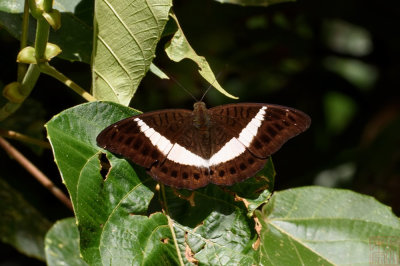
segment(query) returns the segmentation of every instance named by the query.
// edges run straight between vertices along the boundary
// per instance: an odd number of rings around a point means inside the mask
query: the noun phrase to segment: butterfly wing
[[[185,128],[184,126],[171,142],[174,143],[173,146],[162,163],[156,165],[150,169],[150,172],[153,177],[163,183],[176,188],[183,188],[193,190],[205,186],[210,182],[208,168],[206,160],[206,153],[207,155],[209,145],[206,140],[202,139],[202,135],[199,131],[193,124],[193,115],[187,122]]]
[[[97,142],[99,146],[114,153],[125,157],[135,163],[148,169],[151,176],[155,179],[167,185],[179,188],[195,189],[209,184],[209,174],[204,175],[202,167],[194,167],[184,162],[195,161],[202,161],[201,155],[204,151],[205,146],[198,142],[198,132],[193,125],[193,112],[188,110],[176,109],[145,113],[141,115],[131,117],[120,121],[104,129],[97,137]],[[192,147],[190,152],[182,147]]]
[[[169,152],[172,147],[171,141],[162,136],[167,132],[174,137],[179,134],[186,125],[186,121],[191,115],[191,111],[183,109],[175,109],[147,113],[127,118],[107,127],[97,137],[97,145],[114,153],[125,157],[137,164],[149,169],[156,164],[161,162],[166,154]]]
[[[210,182],[219,185],[229,186],[255,175],[258,171],[262,169],[268,159],[256,157],[248,150],[244,144],[240,142],[234,132],[226,128],[228,126],[221,121],[220,124],[216,124],[210,128],[210,133],[212,137],[211,148],[213,155],[210,160]],[[234,120],[229,118],[223,120]],[[232,125],[235,122],[230,121]],[[242,122],[236,122],[240,124]]]
[[[288,140],[304,131],[309,127],[311,120],[307,115],[300,111],[292,108],[276,105],[246,103],[244,104],[232,104],[215,107],[210,109],[210,117],[214,126],[211,128],[214,141],[212,143],[211,148],[215,157],[211,159],[213,164],[211,168],[211,182],[220,185],[231,185],[252,176],[262,169],[268,157],[275,152]]]
[[[298,110],[288,107],[278,105],[250,103],[242,104],[231,104],[215,107],[210,109],[211,113],[211,118],[213,122],[224,126],[226,131],[230,131],[232,135],[236,137],[251,153],[260,158],[266,158],[278,150],[287,141],[291,138],[305,131],[310,126],[311,120],[308,115]]]
[[[286,141],[307,129],[310,124],[310,118],[300,111],[290,108],[276,105],[256,104],[231,104],[208,109],[209,125],[200,130],[194,121],[194,113],[188,110],[175,109],[152,112],[147,113],[122,120],[104,129],[97,137],[98,145],[116,154],[122,155],[135,163],[148,169],[152,177],[164,184],[178,188],[195,189],[205,186],[210,182],[220,185],[231,185],[254,175],[263,167],[268,157],[282,146]]]

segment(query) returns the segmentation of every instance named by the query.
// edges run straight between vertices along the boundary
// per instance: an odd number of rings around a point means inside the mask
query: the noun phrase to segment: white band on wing
[[[251,143],[255,136],[256,136],[259,129],[265,116],[267,107],[263,106],[256,115],[240,133],[238,138],[232,138],[217,152],[208,159],[203,158],[193,153],[177,143],[173,144],[166,138],[149,126],[139,118],[134,119],[137,123],[140,129],[151,142],[160,152],[170,160],[180,164],[198,167],[208,168],[215,165],[226,162],[235,158],[242,154]]]

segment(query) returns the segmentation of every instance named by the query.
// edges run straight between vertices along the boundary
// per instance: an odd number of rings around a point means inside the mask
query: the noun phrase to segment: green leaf
[[[131,0],[129,1],[117,0],[110,2],[104,1],[96,1],[95,12],[95,32],[93,58],[93,94],[97,99],[113,101],[125,105],[129,104],[141,80],[149,69],[151,63],[155,55],[156,46],[160,38],[168,18],[168,14],[172,5],[171,0]]]
[[[162,213],[156,213],[149,217],[145,216],[149,202],[153,196],[153,192],[145,185],[155,186],[154,181],[149,177],[145,175],[143,170],[139,167],[140,179],[132,167],[126,160],[118,158],[109,154],[111,167],[104,181],[101,171],[99,153],[100,149],[96,144],[96,137],[100,131],[110,124],[137,113],[132,109],[112,103],[95,102],[81,105],[67,110],[55,117],[46,125],[57,163],[61,172],[64,182],[69,190],[78,222],[80,234],[80,248],[84,259],[90,264],[102,263],[107,264],[111,261],[117,265],[124,265],[129,261],[140,261],[154,264],[161,256],[168,260],[172,260],[171,264],[175,264],[174,259],[176,253],[166,218]],[[126,245],[132,247],[127,250]]]
[[[391,236],[398,240],[388,244],[386,251],[393,254],[398,254],[400,234],[400,220],[392,213],[390,208],[378,202],[374,198],[346,190],[317,187],[304,187],[275,193],[268,204],[263,207],[262,212],[256,211],[257,216],[261,224],[260,265],[292,265],[296,264],[309,265],[336,265],[340,264],[355,265],[368,265],[370,261],[370,249],[375,247],[371,245],[371,240],[381,237]],[[373,245],[379,244],[372,242]]]
[[[254,200],[254,207],[264,202],[269,194],[264,195],[265,191],[256,191],[255,183],[266,185],[264,177],[248,183],[242,183],[249,191],[230,188],[223,189],[213,185],[194,191],[192,201],[184,198],[192,195],[191,191],[182,190],[178,193],[170,188],[166,188],[166,200],[152,191],[156,184],[142,169],[97,147],[95,140],[98,133],[107,126],[119,120],[138,113],[131,109],[118,104],[106,102],[95,102],[81,105],[67,110],[54,117],[46,126],[55,157],[65,183],[71,195],[80,233],[80,248],[83,258],[90,264],[111,264],[125,265],[133,263],[154,264],[162,259],[165,263],[174,265],[183,262],[198,261],[205,264],[226,263],[243,264],[256,263],[257,252],[251,247],[257,240],[254,219],[248,216],[251,207],[246,207],[243,200],[238,200],[236,193],[246,200]],[[262,175],[272,180],[274,171],[270,160]],[[160,200],[169,208],[171,220],[161,212]],[[106,158],[101,152],[106,152]]]
[[[81,172],[89,160],[98,153],[99,149],[96,144],[96,138],[102,129],[111,124],[121,119],[137,114],[133,109],[121,106],[113,103],[95,102],[80,105],[76,107],[66,110],[52,118],[46,125],[49,140],[52,146],[55,159],[62,176],[64,182],[70,194],[71,200],[76,209],[76,200],[78,183]]]
[[[226,96],[234,99],[238,99],[238,97],[232,95],[222,88],[216,79],[214,74],[205,58],[196,54],[196,53],[190,45],[185,36],[180,26],[176,16],[174,14],[170,14],[177,26],[177,29],[171,40],[165,45],[165,50],[170,59],[176,62],[179,62],[184,59],[189,59],[195,62],[198,66],[200,75],[211,84],[220,92]]]
[[[80,257],[79,246],[79,232],[74,218],[66,218],[55,223],[46,235],[45,242],[46,263],[50,266],[57,265],[72,265],[76,266],[83,265],[89,265]]]
[[[50,222],[45,218],[33,207],[26,201],[20,193],[7,184],[4,180],[0,178],[0,212],[2,217],[0,220],[0,240],[11,245],[25,255],[44,260],[44,237],[47,231],[50,227]]]
[[[186,191],[180,191],[181,195],[176,195],[178,194],[168,187],[166,190],[167,197],[166,201],[171,215],[179,249],[182,259],[186,263],[196,261],[200,264],[207,265],[249,265],[256,264],[256,251],[251,247],[256,241],[257,236],[254,229],[255,223],[253,219],[247,216],[247,210],[242,201],[237,201],[234,195],[228,188],[224,190],[217,186],[213,185],[209,185],[206,187],[192,192]],[[192,197],[192,204],[185,197]]]
[[[78,184],[77,199],[77,206],[75,210],[81,235],[81,252],[84,257],[91,265],[97,263],[111,261],[115,263],[116,257],[122,257],[128,260],[138,260],[131,250],[125,250],[123,246],[128,243],[136,250],[140,250],[141,247],[145,248],[145,241],[154,236],[152,230],[159,230],[155,227],[162,226],[162,231],[169,230],[164,221],[160,218],[153,218],[157,221],[145,217],[147,208],[154,193],[145,185],[154,184],[153,180],[142,172],[143,181],[139,179],[137,174],[126,160],[120,159],[112,156],[110,162],[112,167],[107,175],[107,179],[104,181],[100,171],[99,157],[95,155],[87,162],[80,175]],[[134,238],[122,241],[123,235],[139,235],[143,235],[143,239]],[[151,255],[152,250],[148,250],[148,254],[143,254],[142,260]],[[123,265],[127,263],[122,261],[117,265]],[[163,245],[159,239],[156,244]]]
[[[150,71],[154,74],[158,76],[159,78],[164,79],[169,79],[169,77],[160,69],[154,64],[152,63],[150,66]]]
[[[274,187],[275,175],[275,170],[272,161],[271,156],[265,166],[265,167],[252,178],[248,179],[244,182],[238,183],[232,186],[231,190],[235,192],[237,196],[237,200],[243,201],[248,210],[248,215],[249,217],[253,216],[254,211],[263,204],[267,202],[272,193]]]
[[[294,2],[297,0],[214,0],[221,3],[225,3],[234,4],[245,6],[267,6],[280,3],[289,2]]]
[[[49,42],[55,43],[61,48],[62,52],[58,57],[72,61],[81,61],[86,63],[90,63],[91,59],[93,33],[92,22],[92,16],[93,5],[87,1],[83,4],[81,0],[56,0],[52,6],[61,12],[61,19],[62,25],[60,29],[56,31],[51,31],[49,37]],[[6,29],[9,33],[17,39],[20,39],[22,26],[22,17],[24,0],[16,0],[12,1],[0,1],[0,25]],[[35,36],[36,21],[31,18],[29,22],[28,44],[33,44]]]

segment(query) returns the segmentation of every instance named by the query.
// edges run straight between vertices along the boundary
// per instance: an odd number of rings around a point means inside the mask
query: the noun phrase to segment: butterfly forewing
[[[191,114],[189,110],[180,109],[178,110],[168,110],[156,112],[151,112],[136,116],[131,117],[120,121],[104,129],[97,137],[97,144],[101,147],[110,151],[116,154],[121,155],[146,168],[152,167],[155,163],[160,162],[165,159],[165,154],[167,154],[172,147],[172,143],[163,136],[168,132],[172,139],[176,138],[187,125],[187,121]],[[154,134],[158,131],[159,138]]]
[[[217,124],[222,124],[226,129],[231,131],[246,148],[255,156],[261,158],[266,158],[275,152],[288,140],[306,130],[309,126],[311,121],[309,116],[298,110],[292,108],[276,105],[266,104],[247,103],[243,104],[232,104],[215,107],[210,109],[212,113],[212,120]]]

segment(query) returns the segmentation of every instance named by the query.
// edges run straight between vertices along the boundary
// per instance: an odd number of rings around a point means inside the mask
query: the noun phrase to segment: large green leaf
[[[251,217],[256,209],[266,202],[269,198],[274,188],[275,174],[275,170],[272,161],[271,156],[266,165],[261,171],[256,174],[255,178],[248,179],[245,182],[237,183],[230,189],[236,193],[237,200],[242,200],[246,206],[248,210],[248,216]]]
[[[0,211],[1,215],[0,222],[0,240],[13,246],[22,253],[36,258],[44,260],[44,237],[47,231],[50,226],[50,222],[45,218],[34,208],[26,201],[20,193],[7,184],[4,180],[0,178]]]
[[[148,218],[145,216],[148,204],[154,193],[143,184],[153,181],[142,173],[144,177],[143,183],[128,162],[110,155],[111,168],[105,181],[103,178],[98,153],[100,149],[96,145],[96,137],[100,131],[108,125],[118,120],[137,113],[132,109],[111,103],[96,102],[79,106],[65,111],[51,120],[47,125],[49,139],[53,147],[55,158],[63,177],[64,182],[69,190],[78,222],[81,240],[81,251],[84,259],[90,264],[107,264],[111,261],[117,265],[123,265],[128,261],[151,261],[164,252],[174,252],[173,242],[165,243],[159,240],[163,237],[171,239],[170,232],[165,215],[155,214]],[[128,244],[133,248],[127,249],[123,246]],[[139,252],[143,246],[146,252]],[[166,258],[174,258],[170,255],[165,255]],[[146,244],[153,246],[153,248],[147,248]]]
[[[260,252],[260,263],[264,265],[338,265],[342,264],[353,265],[368,265],[370,261],[370,249],[380,244],[371,241],[378,237],[384,238],[390,236],[396,240],[383,247],[384,254],[398,254],[400,234],[400,220],[392,213],[390,208],[380,203],[371,197],[345,190],[316,187],[305,187],[275,193],[268,204],[263,207],[262,212],[256,212],[262,226]]]
[[[111,168],[105,181],[101,175],[98,156],[96,155],[88,160],[79,177],[76,214],[81,234],[81,251],[85,259],[91,264],[113,262],[119,265],[126,265],[130,261],[134,260],[147,261],[152,257],[157,248],[164,252],[173,252],[173,243],[166,245],[159,240],[164,237],[171,238],[165,217],[160,214],[147,218],[145,215],[153,193],[145,184],[152,183],[152,179],[141,173],[144,178],[142,182],[136,173],[127,161],[112,156],[110,160]],[[153,249],[147,249],[146,244],[154,245]],[[141,253],[133,254],[132,249],[137,251],[143,249]],[[125,249],[123,245],[129,245],[131,249]]]
[[[247,192],[238,188],[224,189],[211,185],[193,192],[184,190],[177,192],[169,188],[165,189],[166,200],[154,191],[155,183],[140,167],[134,167],[125,160],[117,157],[97,147],[95,140],[98,133],[108,125],[126,117],[137,113],[132,109],[113,103],[95,102],[78,106],[67,110],[54,117],[46,126],[55,157],[65,183],[71,195],[80,234],[80,248],[83,258],[90,264],[107,264],[124,265],[134,263],[150,264],[159,262],[160,256],[168,264],[187,263],[196,260],[205,264],[214,264],[218,261],[229,263],[253,263],[257,262],[255,251],[252,247],[257,238],[254,220],[247,215],[257,206],[266,200],[270,192],[256,191],[256,184],[262,187],[272,187],[273,169],[270,162],[257,180],[251,179],[241,184],[248,188]],[[162,213],[161,205],[168,207],[171,219]],[[192,200],[184,199],[192,195]],[[107,158],[100,154],[107,153]]]
[[[55,0],[53,6],[61,12],[61,21],[62,25],[60,29],[56,31],[52,30],[49,37],[49,41],[58,45],[63,50],[59,57],[71,61],[82,61],[86,63],[90,63],[91,57],[93,33],[92,20],[93,3],[91,1],[73,0]],[[23,6],[24,0],[14,0],[12,1],[0,1],[0,25],[4,27],[9,33],[19,40],[21,36]],[[36,22],[34,19],[30,19],[28,37],[28,41],[31,45],[35,40]]]
[[[181,197],[179,197],[170,189],[167,190],[167,202],[173,221],[179,249],[182,259],[186,263],[189,261],[197,261],[201,264],[208,265],[251,265],[256,263],[256,252],[252,247],[256,240],[256,233],[254,229],[255,224],[252,218],[247,217],[247,210],[242,202],[237,200],[229,190],[224,190],[214,185],[210,185],[205,188],[194,191],[192,195],[193,199],[191,202]],[[182,192],[186,197],[189,192]]]
[[[109,125],[125,117],[137,114],[133,109],[110,103],[95,102],[81,105],[67,110],[56,116],[46,124],[47,131],[49,140],[53,148],[55,160],[58,166],[65,184],[69,192],[74,208],[76,208],[76,202],[78,183],[80,175],[89,160],[98,153],[99,149],[96,144],[96,138],[100,131]]]
[[[93,58],[93,87],[92,85],[93,95],[98,99],[103,100],[107,100],[120,103],[124,105],[128,105],[134,94],[141,80],[149,69],[151,63],[155,55],[155,49],[168,19],[168,14],[172,5],[171,0],[118,0],[108,1],[100,0],[96,1],[95,12],[95,32]]]
[[[73,218],[66,218],[55,223],[46,235],[45,242],[46,261],[47,265],[51,266],[56,265],[72,265],[77,266],[81,265],[83,266],[88,264],[80,258],[79,245],[79,234],[75,219]]]

